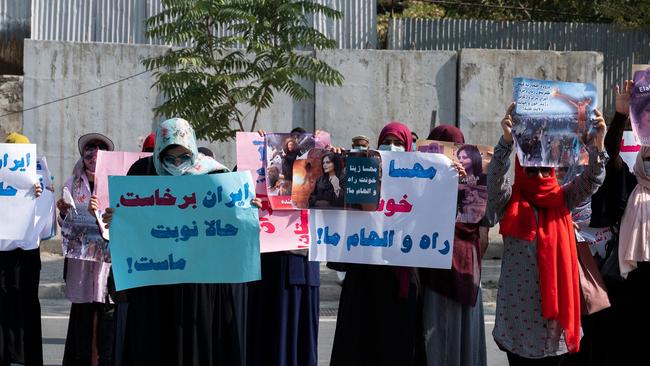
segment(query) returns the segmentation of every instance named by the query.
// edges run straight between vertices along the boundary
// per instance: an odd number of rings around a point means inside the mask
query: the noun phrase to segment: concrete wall
[[[39,153],[47,156],[49,165],[59,184],[71,174],[72,167],[79,157],[77,142],[78,137],[89,132],[102,132],[114,140],[117,150],[138,151],[142,141],[163,118],[155,118],[151,109],[162,102],[162,97],[152,86],[154,80],[150,72],[125,81],[72,98],[47,105],[24,113],[24,132],[38,145]],[[162,46],[150,46],[100,43],[78,43],[25,40],[25,51],[24,106],[27,108],[87,91],[136,74],[144,70],[140,62],[144,58],[160,54],[169,48]],[[274,106],[259,116],[258,128],[269,130],[286,131],[297,125],[313,130],[313,101],[297,103],[285,95],[277,95]],[[217,159],[229,166],[235,165],[235,143],[209,144],[203,140],[200,146],[209,146],[215,151]],[[252,119],[253,112],[247,115],[247,127]],[[313,83],[306,83],[306,87],[313,90]]]
[[[23,78],[20,76],[10,76],[2,75],[0,78],[0,116],[2,116],[14,112],[20,112],[23,107]],[[0,118],[0,142],[3,142],[6,135],[12,132],[22,131],[23,123],[22,113],[15,113]]]
[[[426,137],[432,126],[432,114],[435,110],[437,120],[454,124],[456,119],[456,77],[457,53],[453,51],[372,51],[331,50],[317,53],[317,57],[340,71],[346,77],[343,87],[329,87],[316,84],[315,107],[315,124],[317,129],[330,131],[335,145],[349,147],[351,137],[360,134],[369,135],[373,147],[382,127],[391,120],[398,120],[406,124],[421,137]]]
[[[478,144],[495,145],[502,133],[500,122],[504,115],[507,107],[512,100],[512,78],[523,77],[571,82],[587,82],[595,84],[599,92],[599,105],[602,105],[603,85],[603,57],[601,53],[591,52],[520,51],[510,50],[464,49],[460,51],[458,84],[459,126],[464,133],[466,140]]]

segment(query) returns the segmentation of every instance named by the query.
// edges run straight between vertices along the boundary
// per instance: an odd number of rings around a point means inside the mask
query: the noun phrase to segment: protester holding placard
[[[261,280],[248,283],[247,316],[247,326],[246,363],[250,366],[263,366],[271,364],[281,366],[299,365],[314,366],[318,364],[318,335],[320,272],[319,263],[308,261],[307,250],[293,250],[261,253],[261,266],[262,276]],[[307,132],[299,127],[291,130],[291,135],[294,140]],[[288,233],[294,231],[292,226],[282,228]],[[277,173],[267,170],[262,173],[272,176]],[[304,219],[304,224],[307,224],[307,212],[303,210]],[[266,132],[262,130],[258,134],[265,136]],[[323,132],[316,131],[316,137]],[[273,212],[281,214],[282,210]]]
[[[333,269],[347,271],[343,285],[339,305],[339,310],[330,365],[414,365],[416,354],[416,344],[420,339],[418,332],[419,326],[417,313],[418,303],[414,268],[338,263],[327,263]],[[408,127],[398,122],[391,122],[384,127],[380,133],[378,141],[379,151],[412,151],[412,135]]]
[[[240,344],[243,340],[238,335],[231,284],[185,283],[181,284],[148,286],[133,288],[124,291],[128,305],[124,344],[123,365],[242,365],[242,358]],[[194,130],[186,120],[175,118],[162,122],[157,129],[153,156],[138,160],[131,167],[127,175],[145,175],[172,176],[212,174],[229,171],[221,163],[198,152]],[[102,220],[109,225],[115,208],[107,208]],[[252,204],[260,208],[260,201],[254,198]]]
[[[451,269],[419,269],[420,280],[425,286],[422,292],[423,300],[422,319],[427,365],[432,366],[444,365],[453,366],[478,366],[487,364],[484,317],[480,284],[482,256],[484,252],[480,242],[480,228],[490,226],[490,221],[485,218],[479,223],[455,223],[455,229]],[[433,129],[429,135],[427,140],[445,141],[464,144],[465,140],[461,130],[452,125],[440,125]],[[474,145],[462,145],[473,149],[464,149],[470,153],[479,153],[478,159],[463,159],[460,148],[457,153],[468,177],[481,173],[481,158],[478,150]]]
[[[507,352],[510,365],[537,364],[560,364],[565,353],[579,351],[581,334],[580,321],[580,289],[573,223],[569,211],[595,192],[604,180],[605,155],[604,148],[605,123],[601,113],[596,110],[594,146],[590,146],[589,164],[581,175],[562,187],[557,182],[554,169],[547,167],[522,167],[517,158],[515,162],[515,181],[512,187],[506,176],[510,166],[510,156],[513,150],[512,115],[516,103],[512,103],[502,121],[503,136],[495,147],[494,154],[488,169],[488,212],[495,212],[501,219],[501,233],[504,239],[504,250],[497,299],[497,309],[493,336],[500,348]]]
[[[606,167],[606,176],[603,184],[592,197],[591,206],[592,213],[589,227],[597,228],[610,228],[611,239],[606,242],[605,255],[598,253],[594,254],[599,265],[606,286],[611,307],[591,315],[583,319],[584,336],[581,343],[581,349],[575,364],[589,365],[593,364],[606,365],[622,363],[623,358],[630,356],[631,342],[632,335],[628,333],[629,321],[638,321],[638,315],[634,314],[632,307],[638,295],[629,285],[629,281],[623,281],[620,275],[618,259],[619,236],[621,219],[631,193],[637,185],[637,179],[621,156],[621,147],[630,107],[630,95],[634,84],[632,80],[626,80],[622,89],[616,86],[616,112],[605,136],[604,144],[609,157]]]
[[[39,231],[35,230],[29,237],[19,240],[0,240],[0,365],[19,363],[29,365],[43,365],[41,321],[41,312],[38,292],[41,264],[39,248]],[[6,137],[5,143],[30,144],[29,140],[26,136],[13,132]],[[39,183],[34,188],[36,197],[42,196],[42,189]]]
[[[114,305],[109,290],[109,274],[111,267],[110,259],[105,257],[98,260],[88,260],[66,257],[64,268],[65,289],[66,297],[72,302],[66,340],[63,365],[91,364],[97,362],[101,364],[110,364],[113,360],[114,338]],[[63,185],[63,197],[56,203],[59,210],[59,225],[76,233],[74,224],[70,225],[67,221],[81,214],[88,214],[85,208],[89,203],[94,187],[97,154],[99,150],[114,151],[114,143],[107,137],[98,133],[88,133],[78,139],[78,149],[81,156],[73,168],[73,175]],[[106,246],[99,232],[99,227],[95,225],[84,225],[84,234],[70,236],[63,234],[63,246],[67,248],[77,247],[82,248],[90,244],[83,238],[94,237],[92,245]]]

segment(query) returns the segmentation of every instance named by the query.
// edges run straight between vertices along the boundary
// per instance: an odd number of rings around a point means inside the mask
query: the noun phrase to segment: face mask
[[[368,150],[368,147],[366,146],[353,146],[352,149],[354,151],[364,151]]]
[[[94,150],[85,152],[83,157],[83,161],[85,170],[91,173],[95,172],[97,157],[97,151],[96,149]]]
[[[646,176],[650,176],[650,161],[645,161],[643,162],[644,164],[644,168],[646,175]]]
[[[396,146],[392,144],[388,145],[380,145],[378,148],[379,151],[384,151],[401,152],[405,152],[405,148],[402,146]]]
[[[173,176],[179,176],[183,175],[189,170],[191,166],[191,161],[187,161],[182,163],[177,166],[175,164],[163,163],[163,168]]]
[[[412,150],[410,150],[414,152],[417,151],[417,145],[415,141],[412,143]]]

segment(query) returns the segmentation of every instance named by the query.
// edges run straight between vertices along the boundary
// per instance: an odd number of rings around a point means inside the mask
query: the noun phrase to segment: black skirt
[[[181,284],[177,285],[148,286],[125,291],[129,303],[125,331],[123,365],[183,365],[187,366],[242,365],[242,359],[237,326],[235,319],[232,289],[229,284]]]
[[[7,365],[11,363],[21,363],[29,366],[43,364],[40,303],[38,297],[38,291],[41,265],[39,249],[27,250],[18,249],[10,251],[0,251],[0,365]]]

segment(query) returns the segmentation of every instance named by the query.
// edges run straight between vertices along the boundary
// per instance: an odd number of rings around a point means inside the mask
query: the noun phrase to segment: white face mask
[[[368,150],[368,147],[367,146],[363,146],[357,145],[358,146],[353,146],[352,151],[364,151]]]
[[[175,176],[179,176],[183,175],[188,171],[191,166],[191,162],[187,160],[187,162],[182,163],[177,166],[175,164],[171,164],[163,163],[163,165],[164,169],[172,175]]]
[[[650,161],[644,161],[644,168],[646,176],[649,176],[650,178]]]
[[[401,152],[405,152],[405,148],[402,146],[397,146],[392,144],[388,145],[383,144],[385,145],[380,145],[378,148],[379,151],[384,151]]]

